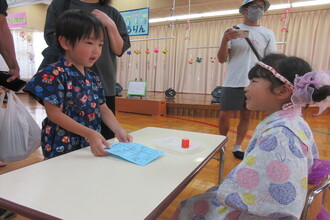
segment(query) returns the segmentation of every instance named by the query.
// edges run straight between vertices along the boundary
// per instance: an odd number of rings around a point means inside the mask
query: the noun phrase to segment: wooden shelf
[[[164,100],[154,100],[138,99],[134,99],[126,98],[116,97],[116,111],[134,113],[145,114],[155,116],[165,116],[166,114],[166,101]]]

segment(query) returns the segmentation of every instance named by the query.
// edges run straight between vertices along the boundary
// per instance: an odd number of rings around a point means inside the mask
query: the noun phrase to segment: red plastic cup
[[[189,141],[190,143],[189,139],[182,139],[182,148],[186,148],[185,149],[189,148]]]

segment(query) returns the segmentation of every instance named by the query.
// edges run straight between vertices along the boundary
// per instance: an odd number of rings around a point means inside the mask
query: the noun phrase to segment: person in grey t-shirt
[[[246,135],[249,128],[250,119],[251,115],[251,111],[247,110],[245,106],[245,95],[244,88],[249,85],[248,74],[249,70],[253,67],[258,60],[257,57],[252,50],[244,37],[239,36],[239,31],[233,28],[228,28],[224,33],[218,54],[219,63],[224,63],[228,58],[228,70],[223,85],[220,105],[219,124],[219,129],[220,135],[227,135],[230,127],[230,119],[233,111],[240,111],[240,120],[237,129],[237,133],[233,151],[235,157],[239,159],[243,159],[244,153],[241,148],[241,145]],[[259,22],[263,15],[268,9],[270,7],[270,3],[266,0],[244,0],[239,10],[244,17],[243,23],[236,25],[239,29],[249,31],[249,38],[261,57],[276,52],[276,44],[274,32],[264,27],[260,26]]]

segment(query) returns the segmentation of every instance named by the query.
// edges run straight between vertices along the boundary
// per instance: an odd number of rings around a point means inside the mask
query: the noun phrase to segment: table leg
[[[220,161],[219,176],[219,185],[221,184],[223,180],[222,181],[224,169],[225,152],[225,145],[221,147],[220,150],[220,158],[219,163]]]

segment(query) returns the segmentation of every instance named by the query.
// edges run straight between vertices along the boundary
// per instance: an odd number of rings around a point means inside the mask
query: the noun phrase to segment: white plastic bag
[[[13,91],[7,92],[8,100],[6,108],[3,108],[4,93],[1,94],[0,99],[0,161],[7,162],[12,162],[22,160],[28,157],[34,151],[40,146],[41,138],[41,129],[19,99],[14,93]]]

